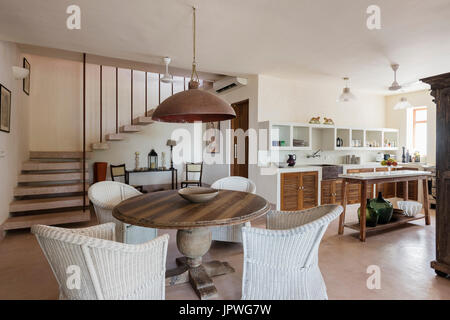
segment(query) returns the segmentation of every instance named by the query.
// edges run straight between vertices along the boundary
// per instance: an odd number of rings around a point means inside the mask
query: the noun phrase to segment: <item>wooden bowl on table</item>
[[[189,188],[184,188],[179,190],[178,193],[180,196],[189,201],[195,203],[200,203],[207,202],[211,200],[216,197],[219,193],[219,190],[211,188],[201,187],[187,187]]]

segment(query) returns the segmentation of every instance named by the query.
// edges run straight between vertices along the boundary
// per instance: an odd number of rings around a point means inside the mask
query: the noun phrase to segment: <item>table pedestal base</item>
[[[203,255],[207,253],[211,244],[211,231],[207,228],[196,228],[198,229],[178,230],[177,235],[177,247],[184,257],[175,259],[179,268],[166,271],[166,286],[170,286],[183,283],[190,282],[199,297],[203,300],[215,297],[217,294],[217,290],[214,285],[211,277],[227,274],[236,271],[226,262],[213,261],[201,264]]]
[[[175,259],[179,268],[167,270],[166,275],[166,287],[189,282],[201,300],[205,300],[211,298],[217,297],[217,290],[211,278],[217,276],[223,275],[235,272],[235,271],[227,262],[213,261],[202,264],[196,267],[190,267],[187,263],[187,258],[184,257]]]

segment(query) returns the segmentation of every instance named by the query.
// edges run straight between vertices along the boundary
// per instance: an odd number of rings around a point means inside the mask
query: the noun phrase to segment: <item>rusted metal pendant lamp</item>
[[[193,58],[191,79],[189,83],[189,90],[178,93],[166,99],[157,107],[151,118],[156,121],[181,123],[179,122],[211,122],[229,120],[236,117],[235,111],[227,102],[213,94],[199,89],[200,83],[196,68],[196,10],[193,6]]]

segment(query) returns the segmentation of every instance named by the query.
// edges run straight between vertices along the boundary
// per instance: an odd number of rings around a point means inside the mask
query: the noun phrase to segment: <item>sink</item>
[[[341,165],[327,164],[321,164],[315,165],[311,164],[311,166],[315,166],[322,167],[322,180],[333,180],[338,179],[339,174],[343,174],[343,166]]]

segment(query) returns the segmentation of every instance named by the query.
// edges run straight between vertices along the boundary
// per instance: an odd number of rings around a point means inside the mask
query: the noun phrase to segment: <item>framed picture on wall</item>
[[[25,57],[23,60],[23,68],[29,70],[28,76],[23,79],[23,90],[28,96],[30,93],[30,79],[31,69],[29,62],[28,62]]]
[[[10,131],[10,126],[11,104],[11,91],[2,85],[0,85],[0,131],[1,131],[9,133]]]
[[[220,151],[220,122],[210,122],[206,123],[206,152],[209,153],[213,154],[221,152]]]

